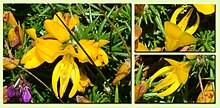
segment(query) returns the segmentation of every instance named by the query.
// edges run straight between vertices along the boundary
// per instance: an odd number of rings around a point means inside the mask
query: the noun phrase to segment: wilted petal
[[[8,11],[9,12],[4,12],[4,17],[3,17],[5,22],[8,23],[8,22],[13,25],[13,26],[18,25],[16,21],[12,12]]]

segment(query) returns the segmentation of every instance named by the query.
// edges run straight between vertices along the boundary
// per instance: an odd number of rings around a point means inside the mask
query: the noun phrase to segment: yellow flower
[[[20,26],[15,19],[12,13],[13,12],[8,11],[10,12],[4,12],[4,20],[7,24],[8,23],[12,25],[12,28],[9,30],[8,35],[8,40],[9,42],[11,47],[13,47],[17,46],[18,49],[22,47],[23,41],[23,35],[22,30]]]
[[[107,44],[108,43],[110,42],[107,40],[99,40],[99,42],[95,42],[95,40],[83,40],[85,39],[79,41],[79,42],[87,53],[91,58],[97,67],[98,66],[103,66],[107,64],[108,64],[108,56],[103,49],[99,48]],[[81,63],[90,62],[91,64],[91,62],[82,49],[78,46],[77,51],[78,49],[78,55],[77,57]]]
[[[70,33],[68,31],[59,19],[60,18],[66,25],[71,31],[75,25],[79,24],[79,20],[77,15],[75,13],[70,19],[70,15],[66,13],[64,17],[61,12],[57,12],[57,16],[58,14],[59,18],[55,15],[54,14],[54,18],[51,20],[47,19],[46,21],[45,19],[44,26],[47,32],[53,36],[53,37],[57,39],[62,43],[69,40],[70,38]]]
[[[213,4],[194,4],[194,5],[197,10],[205,15],[209,15],[215,12],[215,5]]]
[[[164,26],[166,34],[166,42],[165,47],[166,51],[173,51],[180,47],[191,44],[196,43],[196,38],[193,36],[192,35],[197,29],[199,25],[200,21],[200,18],[197,12],[197,18],[196,23],[192,26],[190,28],[186,29],[189,19],[193,11],[193,8],[191,8],[188,12],[183,18],[176,26],[176,23],[177,17],[181,11],[185,8],[187,7],[185,6],[179,7],[181,8],[176,9],[172,16],[170,21],[165,21]]]
[[[78,91],[84,93],[86,88],[86,87],[90,86],[94,86],[90,80],[87,76],[82,73],[84,72],[80,72],[80,80],[78,88]]]
[[[151,78],[149,86],[150,85],[151,87],[152,82],[158,77],[162,75],[167,74],[166,78],[165,78],[153,89],[153,93],[154,92],[158,91],[166,87],[170,86],[169,88],[162,92],[157,94],[157,96],[167,96],[171,94],[175,91],[176,91],[178,87],[182,84],[185,84],[187,82],[189,73],[191,66],[188,66],[188,63],[190,62],[179,62],[171,59],[165,58],[165,60],[169,62],[172,65],[170,66],[166,66],[157,71]]]
[[[61,61],[58,62],[54,69],[52,76],[52,87],[55,94],[58,98],[57,83],[60,78],[60,85],[59,94],[60,98],[62,98],[64,93],[65,93],[67,86],[69,82],[69,80],[70,78],[73,84],[72,88],[69,94],[69,98],[72,98],[75,94],[76,93],[79,86],[80,76],[80,74],[79,69],[77,65],[74,61],[74,57],[76,57],[77,56],[75,51],[72,45],[67,45],[63,51],[64,55]]]
[[[36,34],[36,30],[33,28],[26,30],[27,34],[33,38],[36,42],[36,45],[24,55],[21,61],[21,64],[25,64],[24,67],[28,69],[36,68],[37,67],[43,63],[45,61],[49,63],[52,63],[59,55],[59,53],[62,49],[62,43],[61,43],[58,41],[53,39],[49,39],[45,40],[40,38],[37,38]]]

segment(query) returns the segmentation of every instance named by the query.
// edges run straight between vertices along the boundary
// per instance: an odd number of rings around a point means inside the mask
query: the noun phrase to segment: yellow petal
[[[52,63],[56,58],[57,57],[60,55],[56,55],[56,57],[54,57],[55,53],[61,50],[61,47],[62,45],[59,41],[55,40],[49,40],[51,39],[45,40],[38,38],[37,41],[36,45],[37,49],[36,50],[37,52],[41,57],[42,58],[47,62],[50,63]]]
[[[136,50],[137,51],[149,51],[149,49],[142,43],[138,42],[138,46]]]
[[[60,20],[61,19],[65,23],[64,17],[63,17],[63,14],[61,12],[58,12],[54,15],[54,17],[53,17],[53,21],[55,21],[56,23],[60,24],[62,27],[65,27],[63,24]],[[59,16],[57,17],[57,15]],[[58,18],[58,17],[60,17]],[[60,18],[60,19],[59,18]]]
[[[75,25],[79,24],[79,20],[77,15],[75,13],[70,19],[68,26],[70,30],[74,29],[72,28],[75,27]]]
[[[99,43],[98,47],[104,46],[105,45],[109,43],[109,42],[110,41],[106,40],[101,39],[100,41],[99,39]]]
[[[152,76],[150,81],[149,86],[151,86],[151,85],[154,80],[155,79],[160,76],[167,73],[171,72],[173,68],[173,66],[166,66],[164,67],[159,70]]]
[[[176,61],[172,59],[167,58],[163,58],[173,66],[175,67],[179,67],[180,66],[180,62]]]
[[[71,64],[73,65],[71,65],[73,69],[72,68],[71,75],[71,79],[73,83],[73,86],[69,94],[69,98],[72,98],[75,94],[77,91],[79,84],[80,78],[80,74],[79,69],[77,65],[73,60],[73,58],[71,58],[72,60],[71,59],[72,63]]]
[[[182,6],[177,9],[175,11],[172,16],[170,20],[170,22],[176,24],[176,21],[179,14],[183,9],[187,7],[188,6]]]
[[[215,5],[213,4],[194,4],[195,8],[200,12],[206,15],[207,15],[211,14],[215,12]]]
[[[178,27],[183,31],[185,31],[186,27],[188,24],[188,22],[193,11],[193,8],[191,8],[188,12],[182,19],[178,24]]]
[[[105,63],[102,64],[106,64],[104,65],[108,64],[109,60],[108,62],[108,56],[105,52],[105,51],[100,48],[98,51],[98,52],[99,57],[97,58],[103,60],[101,61]],[[99,58],[100,57],[102,58]]]
[[[197,14],[197,18],[196,23],[185,31],[186,32],[192,35],[197,29],[199,25],[200,21],[200,17],[198,13],[195,14]]]
[[[166,42],[165,47],[166,51],[172,51],[176,50],[179,46],[179,39],[181,35],[179,34],[183,33],[180,28],[176,25],[168,21],[167,20],[164,24],[166,35]]]
[[[69,82],[70,76],[72,70],[72,66],[69,65],[71,65],[70,62],[70,57],[69,59],[70,55],[65,55],[62,57],[67,59],[64,60],[63,58],[62,62],[64,63],[64,68],[60,73],[60,98],[62,98],[64,93],[65,93],[67,86]]]
[[[196,38],[193,36],[185,32],[184,32],[180,35],[179,42],[179,46],[183,46],[192,44],[196,43]]]
[[[181,62],[180,67],[179,65],[179,69],[178,67],[176,71],[177,71],[177,76],[179,80],[182,84],[185,84],[187,82],[189,74],[189,72],[191,68],[191,66],[188,66],[188,63],[190,62]]]
[[[57,39],[62,43],[68,40],[69,40],[70,36],[70,35],[67,29],[60,24],[54,21],[50,20],[45,20],[44,25],[45,28],[48,33],[49,33]]]
[[[180,86],[180,82],[177,81],[171,85],[168,89],[162,92],[157,94],[157,96],[164,96],[162,97],[167,96],[171,94],[175,91],[176,91],[179,86]]]
[[[174,83],[177,79],[175,74],[174,73],[170,73],[167,77],[160,82],[153,90],[153,92],[155,92],[162,89],[163,88],[168,86]]]
[[[94,61],[95,61],[97,56],[98,56],[98,53],[99,47],[95,47],[93,46],[94,42],[94,40],[80,40],[79,42],[82,46],[86,52],[92,59]],[[77,50],[78,48],[78,56],[77,56],[79,60],[79,62],[83,63],[87,62],[91,62],[87,56],[82,49],[78,46]]]
[[[73,57],[76,57],[77,55],[77,54],[75,50],[71,44],[70,44],[66,46],[64,50],[65,51]]]
[[[57,97],[58,97],[57,84],[58,80],[60,76],[60,72],[64,70],[63,69],[64,65],[62,61],[59,61],[56,65],[53,71],[52,78],[52,87],[54,92],[56,96]]]
[[[41,65],[44,61],[36,52],[36,47],[34,47],[26,53],[23,57],[21,61],[21,64],[25,64],[24,67],[24,68],[29,69],[35,68]]]
[[[36,30],[33,28],[29,29],[26,29],[27,34],[32,38],[36,40],[37,39]]]

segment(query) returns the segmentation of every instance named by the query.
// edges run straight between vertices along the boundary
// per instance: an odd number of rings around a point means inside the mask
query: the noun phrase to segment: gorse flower
[[[170,66],[166,66],[157,71],[151,78],[150,83],[149,85],[151,86],[153,81],[158,77],[162,75],[167,74],[167,75],[153,90],[153,92],[155,92],[167,87],[168,87],[165,91],[162,92],[157,94],[157,96],[167,96],[171,94],[175,91],[176,91],[178,87],[182,84],[185,84],[187,82],[190,69],[191,69],[191,66],[189,66],[189,62],[180,62],[170,59],[166,58],[164,59],[172,65]],[[171,86],[169,87],[167,86]]]
[[[200,18],[197,12],[197,18],[196,23],[192,26],[190,28],[186,29],[189,19],[193,11],[193,8],[191,8],[188,12],[178,24],[176,26],[177,17],[182,10],[186,8],[186,6],[179,7],[181,8],[176,9],[172,16],[170,21],[165,21],[164,26],[166,34],[166,42],[165,47],[166,51],[173,51],[180,47],[191,44],[196,43],[196,38],[193,36],[192,35],[197,29],[199,25],[200,21]]]
[[[83,48],[86,52],[91,58],[97,67],[98,66],[103,66],[107,64],[108,64],[108,57],[104,50],[99,47],[101,47],[109,43],[109,41],[107,40],[99,40],[99,42],[95,42],[95,40],[87,40],[83,39],[78,42],[82,45]],[[88,62],[92,63],[91,62],[87,56],[82,49],[78,46],[77,51],[78,49],[78,56],[77,56],[79,60],[79,62],[83,63]]]

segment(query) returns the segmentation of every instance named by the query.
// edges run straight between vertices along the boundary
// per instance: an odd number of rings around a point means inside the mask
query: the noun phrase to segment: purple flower
[[[25,103],[30,102],[32,96],[31,95],[30,83],[28,82],[24,79],[20,77],[19,77],[16,83],[16,86],[14,82],[13,82],[8,86],[7,90],[7,94],[10,99],[14,97],[15,96],[18,98],[19,102]]]

